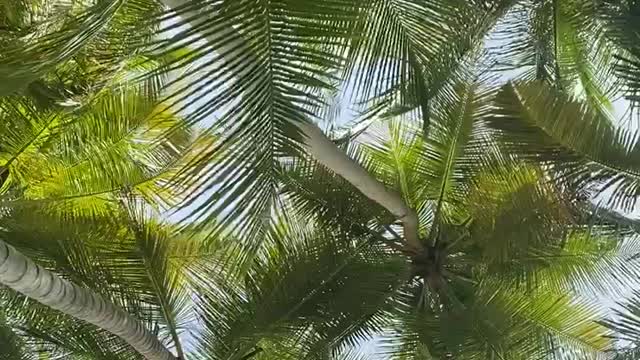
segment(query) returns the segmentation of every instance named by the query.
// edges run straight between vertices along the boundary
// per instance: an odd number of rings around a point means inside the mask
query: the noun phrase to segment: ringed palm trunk
[[[97,326],[121,338],[147,359],[152,360],[173,360],[177,359],[162,344],[159,340],[136,319],[120,308],[93,291],[78,286],[41,267],[9,245],[0,240],[0,283],[26,296],[54,309]]]
[[[418,230],[418,219],[415,210],[406,205],[400,194],[391,191],[369,174],[365,169],[339,149],[314,123],[295,123],[305,136],[304,147],[317,161],[345,179],[349,182],[367,197],[384,207],[403,223],[404,235],[409,250],[419,252],[423,247],[419,239]],[[203,36],[211,43],[220,43],[223,38],[225,43],[219,47],[218,51],[227,51],[233,49],[246,49],[247,47],[239,33],[232,27],[226,27],[215,32],[207,31]],[[203,29],[203,23],[217,15],[211,11],[205,12],[183,11],[192,0],[159,0],[169,8],[182,10],[181,17],[188,22],[192,28]]]

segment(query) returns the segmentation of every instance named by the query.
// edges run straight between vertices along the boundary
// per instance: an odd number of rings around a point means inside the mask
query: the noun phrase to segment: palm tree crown
[[[636,295],[627,295],[639,273],[637,223],[626,215],[635,208],[640,177],[633,111],[624,122],[613,114],[622,100],[634,110],[638,97],[640,4],[630,0],[372,0],[103,0],[76,2],[53,0],[0,0],[0,119],[5,126],[0,129],[0,284],[0,353],[4,358],[151,359],[357,359],[359,344],[375,341],[377,356],[393,359],[567,359],[634,358],[640,338]],[[613,313],[591,299],[597,294],[624,302]]]

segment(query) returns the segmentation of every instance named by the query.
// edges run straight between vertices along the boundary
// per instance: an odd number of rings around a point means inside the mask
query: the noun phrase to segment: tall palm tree
[[[55,26],[41,27],[9,40],[8,51],[0,58],[3,94],[29,91],[29,86],[109,35],[120,35],[128,50],[139,44],[144,65],[171,53],[173,58],[139,75],[142,79],[183,70],[167,82],[163,104],[186,116],[187,125],[217,117],[212,127],[221,140],[188,164],[197,175],[176,183],[210,198],[192,212],[215,238],[231,233],[243,250],[240,258],[228,262],[246,264],[237,271],[249,277],[245,286],[260,297],[268,288],[246,267],[271,257],[260,258],[272,228],[286,227],[272,215],[282,201],[280,193],[289,179],[290,158],[307,153],[367,197],[368,211],[374,211],[376,202],[384,209],[367,218],[341,213],[345,234],[381,234],[375,238],[403,255],[418,280],[411,282],[420,293],[416,302],[396,300],[420,308],[427,321],[400,318],[402,324],[445,324],[451,318],[475,319],[473,313],[503,314],[526,308],[524,304],[543,298],[545,289],[588,284],[583,264],[596,274],[597,285],[611,272],[588,261],[570,266],[554,260],[562,272],[542,271],[539,252],[565,260],[563,251],[614,252],[622,245],[610,244],[610,226],[594,228],[583,212],[589,205],[572,203],[587,190],[614,189],[613,202],[630,207],[636,194],[637,164],[628,158],[637,147],[626,131],[613,129],[605,112],[607,102],[594,69],[612,69],[631,97],[634,93],[634,58],[633,2],[599,2],[585,8],[580,1],[535,1],[527,21],[518,22],[516,15],[528,2],[446,2],[419,0],[341,1],[164,1],[169,10],[156,16],[138,33],[111,32],[112,26],[158,11],[158,4],[150,0],[110,1],[62,9],[74,17]],[[365,150],[361,163],[346,154],[312,122],[328,117],[331,112],[324,105],[329,97],[347,93],[362,105],[365,126],[379,118],[399,118],[410,130],[382,134],[374,149]],[[532,39],[508,56],[524,52],[528,61],[533,53],[534,78],[547,84],[508,84],[496,93],[485,73],[488,58],[479,54],[485,36],[497,26]],[[496,222],[512,202],[551,207],[551,220],[533,211],[532,233],[517,234],[526,244],[495,240]],[[529,345],[528,357],[555,349],[555,341],[529,342],[520,338],[514,324],[485,319],[483,323],[499,323],[512,334],[498,342],[473,340],[466,356],[511,356],[519,344]],[[455,355],[471,336],[460,342],[429,339],[428,351]],[[257,335],[251,335],[219,354],[241,358],[252,353]],[[519,301],[517,294],[503,299],[523,280],[541,292]],[[323,338],[333,345],[321,326],[310,321],[311,330],[300,330],[299,337]],[[611,45],[615,54],[601,50],[584,62],[587,43]],[[215,354],[221,334],[207,336],[207,353]],[[328,213],[317,205],[301,212],[307,216]],[[513,272],[502,273],[510,257],[519,259]],[[400,150],[390,151],[386,139],[395,136]],[[127,53],[107,50],[106,59],[118,59]],[[452,285],[453,280],[470,282],[467,291]],[[239,333],[261,327],[241,322]],[[516,217],[504,217],[504,226],[515,226]],[[474,334],[491,335],[472,322]],[[496,293],[484,294],[496,280]],[[349,208],[344,199],[332,202]],[[395,219],[402,223],[402,230],[394,228]],[[619,273],[619,265],[604,261]],[[396,233],[400,243],[387,240]],[[600,139],[593,147],[587,143],[593,138]],[[497,241],[506,248],[487,246]],[[359,198],[352,191],[347,199]],[[242,292],[241,299],[253,299]]]
[[[553,280],[551,289],[558,289],[578,283],[599,285],[608,282],[607,271],[617,271],[618,249],[608,236],[614,235],[609,227],[602,227],[602,239],[595,244],[585,241],[586,234],[578,228],[569,227],[562,211],[566,205],[564,201],[556,208],[558,194],[539,181],[539,171],[525,167],[505,170],[511,176],[511,170],[518,181],[495,181],[494,176],[502,180],[501,167],[491,168],[482,167],[482,171],[488,171],[484,180],[477,188],[470,184],[461,184],[453,189],[461,191],[468,189],[476,198],[471,197],[469,203],[459,205],[458,211],[454,211],[453,191],[442,196],[449,209],[445,213],[454,217],[443,217],[439,237],[443,239],[441,245],[447,245],[444,239],[453,243],[453,247],[429,248],[434,252],[421,259],[421,254],[412,254],[413,265],[405,257],[406,249],[381,235],[371,232],[371,221],[377,219],[368,213],[388,218],[381,208],[371,210],[364,198],[350,204],[357,205],[344,210],[322,209],[328,199],[330,204],[346,204],[339,198],[358,199],[359,195],[351,189],[342,193],[334,191],[336,177],[329,177],[334,183],[318,182],[329,175],[319,176],[318,172],[323,170],[315,165],[313,174],[307,174],[308,164],[302,166],[294,162],[281,180],[294,197],[285,194],[283,201],[292,201],[294,219],[287,219],[266,238],[268,246],[250,263],[248,273],[243,271],[241,285],[220,277],[219,271],[222,263],[225,271],[233,273],[234,265],[242,267],[247,254],[233,247],[233,242],[219,242],[230,250],[205,251],[184,232],[183,248],[179,246],[173,251],[187,251],[187,254],[168,254],[156,253],[158,245],[149,245],[151,253],[146,255],[138,253],[144,249],[144,241],[164,241],[173,250],[169,235],[162,236],[163,230],[150,224],[148,231],[140,230],[140,225],[129,217],[145,218],[139,214],[125,214],[115,222],[102,220],[106,214],[98,212],[89,213],[93,218],[92,222],[78,224],[78,217],[66,217],[67,223],[60,224],[60,214],[45,212],[44,216],[34,218],[34,214],[16,210],[9,212],[3,220],[4,239],[43,264],[48,264],[58,273],[111,298],[114,304],[119,304],[138,319],[150,319],[151,323],[147,328],[153,328],[157,322],[175,345],[176,352],[184,357],[185,351],[180,343],[180,330],[188,324],[189,319],[171,319],[168,314],[184,314],[189,308],[189,300],[192,296],[205,297],[209,292],[214,291],[210,298],[203,300],[207,305],[197,312],[204,323],[199,334],[200,346],[192,352],[200,357],[221,358],[246,356],[260,349],[268,349],[265,355],[258,354],[254,356],[273,356],[283,351],[296,351],[292,357],[313,355],[328,344],[335,346],[351,338],[359,338],[379,328],[387,326],[391,328],[396,319],[406,325],[399,328],[395,340],[409,343],[397,346],[398,356],[414,351],[426,351],[409,347],[415,343],[415,334],[430,334],[429,350],[433,353],[460,353],[470,357],[476,356],[482,358],[493,351],[500,356],[523,351],[512,344],[522,344],[523,340],[517,337],[513,338],[502,333],[496,334],[494,338],[477,339],[478,330],[459,322],[460,328],[455,330],[463,335],[462,349],[458,350],[449,342],[457,340],[439,334],[438,330],[432,335],[433,327],[438,328],[450,321],[446,316],[458,316],[478,322],[478,315],[491,309],[493,317],[484,320],[492,324],[518,314],[526,325],[519,329],[520,323],[511,323],[500,329],[508,334],[529,334],[528,329],[555,327],[558,334],[545,334],[549,336],[561,334],[559,341],[585,342],[587,346],[577,347],[576,351],[596,351],[604,349],[601,336],[603,329],[594,324],[589,324],[588,319],[595,316],[585,306],[566,303],[563,296],[555,298],[547,293],[538,294],[542,287],[536,282],[535,292],[523,294],[538,295],[535,302],[529,303],[526,298],[510,295],[506,290],[485,295],[481,293],[473,296],[472,283],[499,281],[494,289],[499,290],[503,287],[524,280],[531,281],[537,276],[543,277],[546,281]],[[437,155],[437,149],[448,149],[448,147],[435,146],[452,140],[452,132],[431,131],[433,139],[425,143],[420,136],[410,136],[411,132],[396,125],[392,130],[392,142],[387,143],[369,142],[365,151],[372,160],[363,162],[371,164],[370,172],[379,176],[383,180],[390,175],[402,174],[397,183],[398,189],[411,205],[428,213],[426,208],[410,201],[412,194],[403,190],[416,188],[418,194],[412,197],[418,201],[427,202],[431,198],[421,193],[437,188],[428,183],[448,178],[441,175],[441,171],[451,161],[454,166],[449,171],[460,168],[461,159],[455,158],[450,161],[443,161]],[[35,314],[19,298],[10,302],[13,320],[24,324],[26,318],[33,322],[34,329],[25,330],[28,343],[32,342],[49,352],[66,354],[87,353],[97,357],[100,352],[110,354],[115,351],[115,356],[134,356],[115,339],[111,338],[107,346],[99,346],[102,334],[95,334],[98,338],[82,345],[72,343],[80,340],[73,338],[69,339],[71,344],[59,340],[71,331],[68,327],[41,329],[43,319],[60,316],[41,306]],[[484,242],[494,246],[491,236],[476,238],[475,233],[488,234],[495,230],[499,239],[504,236],[504,228],[494,229],[492,222],[504,216],[503,224],[514,224],[514,211],[511,196],[520,195],[517,199],[520,213],[527,215],[532,204],[541,204],[534,207],[548,210],[548,217],[540,222],[536,219],[525,227],[520,223],[505,241],[501,242],[505,249],[493,249],[487,254],[481,249]],[[165,277],[171,274],[165,267],[148,264],[170,263],[178,268],[184,266],[180,260],[183,256],[190,262],[196,259],[203,261],[191,265],[197,268],[177,272],[181,279],[186,278],[195,284],[190,296],[184,295],[190,292],[180,291],[182,282],[172,282]],[[434,127],[444,130],[457,128],[443,125],[453,121],[470,121],[477,118],[470,115],[460,119],[455,111],[447,112],[434,111]],[[319,229],[326,229],[328,238],[315,239],[319,235],[313,226],[300,228],[294,218],[305,219],[314,214],[321,214]],[[467,219],[463,212],[472,211],[475,204],[488,206],[476,208],[477,224],[450,224],[456,221],[455,215]],[[277,348],[288,344],[282,340],[305,335],[304,348],[282,349]],[[549,351],[544,346],[533,342],[523,342],[530,348],[527,354],[531,356]],[[220,298],[218,287],[231,287],[227,295],[240,302],[228,304]],[[515,246],[510,240],[539,240],[543,243],[536,242],[529,247]],[[356,266],[361,258],[384,262],[380,265],[368,265],[361,268]],[[432,301],[442,302],[441,306],[451,307],[450,311],[433,313]],[[315,188],[329,193],[313,194],[300,203],[295,200]],[[567,317],[567,310],[572,314],[571,323],[561,322],[552,316],[560,313]],[[534,306],[541,314],[522,312],[521,307],[525,304]],[[418,307],[420,318],[414,318],[415,314],[403,309],[407,304]],[[420,324],[421,317],[430,326],[420,331],[412,328],[411,324]],[[34,230],[30,222],[51,224],[39,232]],[[472,139],[459,145],[463,149],[473,148],[477,143]],[[26,188],[39,187],[41,179],[32,182],[26,181]],[[544,261],[558,256],[567,262],[551,263]],[[374,303],[350,302],[346,300],[351,298],[366,299]],[[565,235],[570,241],[567,247],[558,246]],[[326,327],[320,334],[308,333],[310,326],[316,332],[318,327]],[[301,273],[313,274],[320,278],[295,277]],[[441,286],[450,282],[453,289],[451,293]],[[571,230],[570,234],[556,232],[559,227]],[[274,273],[264,274],[272,261]],[[492,274],[496,275],[496,279],[485,278],[487,269]],[[454,261],[445,260],[455,248]],[[482,345],[497,347],[485,353]],[[356,281],[359,286],[345,284],[348,279]],[[121,192],[116,189],[106,193],[119,196]],[[395,175],[384,181],[392,186]],[[102,152],[94,150],[93,155],[99,159]],[[310,205],[312,209],[306,213],[298,213]],[[109,214],[121,211],[118,204]],[[367,275],[373,277],[370,283],[364,283]],[[302,181],[309,183],[299,188],[295,187]],[[592,281],[595,276],[603,278],[601,282]],[[260,320],[262,316],[267,316],[263,323],[253,323]],[[573,331],[564,331],[566,326],[575,327]],[[517,228],[525,231],[529,236],[518,233]],[[592,233],[600,236],[600,231],[592,228]],[[114,239],[112,235],[121,233],[123,237]],[[107,242],[112,243],[106,247],[96,245]],[[71,321],[69,327],[80,326],[75,322]],[[482,321],[469,325],[484,326]],[[430,257],[441,258],[436,264]],[[534,192],[526,191],[532,183]],[[481,185],[499,187],[483,189]],[[560,237],[546,239],[549,234]],[[363,243],[353,242],[360,238],[364,239]],[[521,269],[514,269],[513,265],[522,265]],[[68,226],[79,229],[69,232]],[[53,201],[69,201],[65,198],[57,199]],[[462,266],[465,256],[468,266]],[[72,204],[71,209],[83,208]],[[480,115],[485,107],[479,105]],[[149,278],[153,288],[148,290]],[[486,212],[493,207],[489,204],[496,206],[492,212]],[[47,324],[58,324],[59,321],[51,321]],[[105,288],[115,290],[103,293]],[[558,266],[554,269],[547,269],[551,265]],[[53,211],[61,208],[52,205]],[[474,90],[462,88],[461,92]],[[152,268],[159,272],[150,274]],[[337,297],[344,292],[344,299]],[[86,145],[78,150],[86,151]],[[345,318],[346,313],[355,316]],[[329,322],[334,316],[336,323]],[[550,224],[550,233],[545,232]],[[267,344],[271,344],[274,349],[268,348]],[[386,235],[394,234],[392,229]],[[136,191],[135,187],[126,191]],[[341,220],[337,224],[330,221]],[[375,253],[369,252],[373,246]],[[488,302],[486,296],[493,297]],[[295,308],[300,306],[300,314]],[[216,256],[224,257],[217,261]],[[86,197],[97,196],[92,193]],[[322,241],[331,241],[327,245]],[[319,270],[313,271],[314,265]],[[294,335],[301,330],[301,335]],[[286,251],[279,255],[278,251]],[[512,288],[506,287],[512,293]],[[118,230],[124,226],[125,230]]]
[[[482,131],[485,98],[477,87],[457,87],[459,96],[470,99],[472,103],[444,104],[440,109],[435,103],[431,134],[424,139],[417,123],[413,128],[391,121],[389,128],[377,132],[359,146],[352,145],[351,153],[382,181],[399,192],[410,206],[417,209],[427,250],[418,254],[405,246],[392,219],[380,208],[373,208],[354,189],[311,160],[289,164],[284,190],[293,210],[301,217],[314,217],[335,231],[359,231],[364,234],[376,229],[385,235],[380,240],[410,261],[409,285],[399,291],[403,296],[400,307],[390,314],[395,330],[383,333],[398,358],[440,358],[450,356],[457,358],[542,358],[552,356],[554,346],[559,358],[589,358],[605,348],[602,328],[589,321],[589,306],[575,297],[579,292],[622,294],[637,272],[637,265],[632,260],[638,250],[633,229],[612,218],[608,221],[600,220],[585,196],[560,183],[549,183],[546,169],[526,163],[499,162],[491,155],[484,159],[477,152],[490,146]],[[540,318],[527,318],[524,309],[545,315]],[[555,325],[550,322],[576,320]],[[443,333],[458,339],[443,337]]]
[[[588,321],[596,316],[585,303],[568,303],[570,298],[557,292],[567,284],[596,275],[607,275],[601,270],[618,257],[610,245],[606,251],[596,248],[579,233],[573,233],[570,245],[562,253],[567,259],[556,267],[543,260],[555,257],[553,244],[548,244],[548,256],[539,256],[515,270],[495,260],[490,272],[478,275],[485,283],[473,292],[472,276],[460,265],[445,261],[444,270],[459,273],[450,284],[452,292],[433,290],[421,277],[426,264],[413,264],[387,240],[362,229],[335,231],[307,218],[300,219],[295,212],[288,213],[280,226],[265,235],[264,248],[247,263],[246,254],[230,239],[213,239],[191,231],[180,231],[147,219],[143,213],[123,210],[116,221],[93,222],[89,224],[47,222],[47,215],[36,216],[32,213],[14,213],[10,221],[5,218],[3,238],[40,263],[73,282],[100,293],[132,314],[149,329],[157,329],[159,339],[186,358],[221,359],[329,358],[330,354],[362,340],[382,329],[393,346],[392,355],[401,358],[429,351],[434,357],[450,353],[460,358],[485,358],[491,356],[534,358],[547,352],[548,341],[555,340],[556,348],[578,351],[586,357],[605,349],[604,328]],[[49,309],[25,300],[10,292],[4,292],[3,305],[13,338],[20,339],[22,352],[84,358],[134,358],[138,356],[117,339]],[[556,282],[543,286],[502,289],[526,274],[529,281],[546,273]],[[468,251],[467,269],[483,271],[483,253]],[[29,221],[49,224],[44,231],[34,231]],[[445,311],[434,305],[441,302],[449,310]]]

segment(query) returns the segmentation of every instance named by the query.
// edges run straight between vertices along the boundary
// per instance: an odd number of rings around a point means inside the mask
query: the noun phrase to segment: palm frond
[[[3,186],[13,199],[4,205],[10,207],[21,206],[26,207],[39,206],[69,217],[96,216],[109,212],[113,205],[110,199],[121,191],[129,189],[148,201],[166,207],[176,203],[184,189],[178,185],[180,170],[195,157],[202,147],[210,144],[210,137],[205,134],[199,137],[189,127],[182,127],[182,119],[169,111],[162,111],[153,98],[146,98],[144,87],[127,87],[101,92],[92,102],[71,113],[55,110],[44,113],[34,109],[27,100],[4,98],[3,103],[8,111],[2,112],[8,123],[4,148],[3,170],[9,175]]]
[[[367,223],[378,221],[387,224],[393,222],[393,218],[380,206],[366,198],[350,184],[316,162],[309,158],[294,158],[284,163],[281,174],[281,188],[280,193],[287,211],[301,219],[316,219],[321,227],[333,228],[335,232],[343,231],[350,234],[366,235]],[[349,146],[347,152],[352,158],[366,161],[356,146]],[[365,163],[365,167],[370,167]]]
[[[417,311],[405,306],[402,312],[396,313],[398,320],[393,330],[384,336],[383,345],[392,359],[413,359],[451,357],[466,359],[567,359],[573,358],[596,359],[604,358],[604,352],[609,344],[606,329],[595,322],[599,315],[593,306],[583,302],[576,302],[569,296],[559,295],[552,290],[539,288],[532,293],[485,283],[463,308],[450,312]],[[409,291],[402,302],[411,304],[417,300]]]
[[[130,57],[135,48],[151,37],[149,23],[145,21],[141,24],[137,19],[148,17],[159,9],[153,1],[147,0],[124,1],[118,0],[109,0],[88,4],[69,4],[55,6],[52,1],[39,5],[47,10],[40,13],[42,18],[29,25],[28,30],[10,39],[0,59],[0,78],[4,79],[0,90],[0,94],[7,95],[23,89],[35,81],[77,56],[90,60],[92,69],[88,72],[110,71],[119,66],[122,60]]]
[[[638,46],[638,40],[640,36],[637,19],[640,14],[640,10],[637,3],[632,1],[617,2],[613,1],[602,1],[598,3],[598,13],[603,23],[605,35],[614,46],[621,50],[615,55],[618,61],[615,65],[616,75],[623,80],[624,86],[623,90],[626,96],[633,104],[637,104],[639,85],[638,81],[640,50]]]
[[[505,16],[498,25],[496,37],[501,44],[491,51],[505,70],[516,71],[519,78],[542,81],[564,92],[569,96],[589,102],[592,106],[606,116],[611,116],[613,93],[616,87],[616,81],[613,70],[615,48],[611,47],[599,18],[597,4],[586,1],[524,1],[515,6],[511,13]]]
[[[3,359],[12,360],[32,359],[30,355],[25,354],[26,349],[23,341],[14,331],[10,325],[6,321],[4,313],[0,313],[0,354]]]
[[[215,145],[192,163],[197,172],[206,171],[206,178],[200,178],[197,192],[207,198],[203,205],[192,210],[192,219],[218,219],[219,228],[238,233],[249,242],[263,230],[263,218],[272,210],[276,193],[278,160],[285,154],[298,147],[299,136],[295,124],[313,119],[321,103],[316,91],[331,88],[326,71],[339,66],[341,59],[329,48],[343,39],[346,33],[343,26],[335,26],[343,18],[348,18],[352,12],[347,2],[268,2],[248,0],[237,2],[167,2],[174,7],[165,17],[177,23],[163,31],[178,32],[157,45],[157,52],[171,51],[180,40],[196,36],[202,44],[192,46],[188,54],[169,66],[178,69],[193,63],[194,68],[168,84],[178,83],[199,71],[206,73],[197,80],[181,85],[168,96],[166,101],[186,111],[190,122],[200,122],[212,115],[217,119],[211,126],[221,140]],[[221,32],[202,32],[197,35],[193,32],[206,25],[210,29],[228,29]],[[207,95],[199,101],[195,101],[194,96],[206,89]],[[331,19],[326,22],[316,19]],[[318,45],[327,42],[327,47]]]
[[[488,119],[489,125],[494,128],[505,150],[515,155],[540,164],[551,165],[558,175],[578,188],[594,187],[600,193],[606,191],[611,193],[609,204],[627,209],[633,208],[638,191],[638,182],[640,174],[636,153],[638,149],[636,136],[624,128],[616,129],[612,127],[608,120],[592,110],[584,103],[572,101],[560,93],[538,83],[505,85],[495,98],[495,114]]]
[[[640,318],[637,317],[640,312],[640,303],[638,300],[639,294],[637,291],[633,291],[633,293],[628,300],[618,302],[618,308],[614,310],[613,318],[603,321],[606,325],[615,331],[615,336],[622,340],[637,344],[640,340]]]
[[[198,300],[205,327],[201,338],[202,346],[199,351],[200,356],[215,358],[222,356],[237,359],[247,353],[263,339],[267,341],[284,342],[291,336],[298,341],[303,341],[300,345],[305,353],[328,351],[340,344],[352,344],[367,336],[376,323],[384,322],[384,318],[375,315],[385,301],[406,274],[406,262],[386,254],[384,249],[367,238],[361,238],[357,241],[334,237],[302,226],[273,232],[268,242],[274,246],[257,255],[244,278],[243,285],[227,286],[217,285],[217,292],[206,291],[206,275],[202,273],[202,292]],[[354,296],[354,291],[361,295]]]
[[[479,5],[466,2],[453,2],[408,0],[381,0],[363,8],[354,29],[355,37],[349,46],[346,79],[353,87],[353,97],[359,101],[378,98],[385,98],[400,105],[420,108],[421,118],[426,128],[430,120],[430,101],[440,92],[442,87],[456,72],[459,66],[466,65],[463,59],[476,48],[495,21],[512,3],[508,1],[497,1]]]
[[[631,221],[624,222],[618,218],[601,216],[593,206],[587,206],[575,200],[580,195],[558,187],[549,182],[544,171],[534,166],[521,164],[514,167],[506,167],[496,173],[486,173],[479,177],[467,201],[467,211],[473,222],[469,227],[471,235],[454,246],[451,251],[464,251],[470,257],[478,256],[477,264],[482,263],[489,276],[508,282],[534,288],[542,284],[560,289],[598,293],[623,293],[627,283],[637,276],[638,269],[634,259],[640,250],[636,243]]]

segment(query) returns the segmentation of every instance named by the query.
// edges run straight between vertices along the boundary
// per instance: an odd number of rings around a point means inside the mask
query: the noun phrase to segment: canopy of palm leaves
[[[640,4],[630,0],[373,0],[91,0],[0,0],[0,240],[67,280],[98,293],[133,316],[180,359],[364,359],[357,349],[368,340],[375,343],[375,356],[393,359],[605,359],[615,352],[622,359],[633,359],[640,339],[637,296],[628,296],[640,269],[638,224],[619,213],[634,210],[640,182],[640,147],[633,127],[613,115],[620,97],[634,109],[640,89]],[[141,359],[125,340],[3,288],[0,293],[0,358]],[[387,188],[384,196],[397,199],[418,216],[415,230],[382,202],[367,197],[359,184],[340,174],[310,148],[304,127],[310,123],[324,127],[325,145],[349,156],[352,166]],[[595,297],[628,298],[611,315]]]

